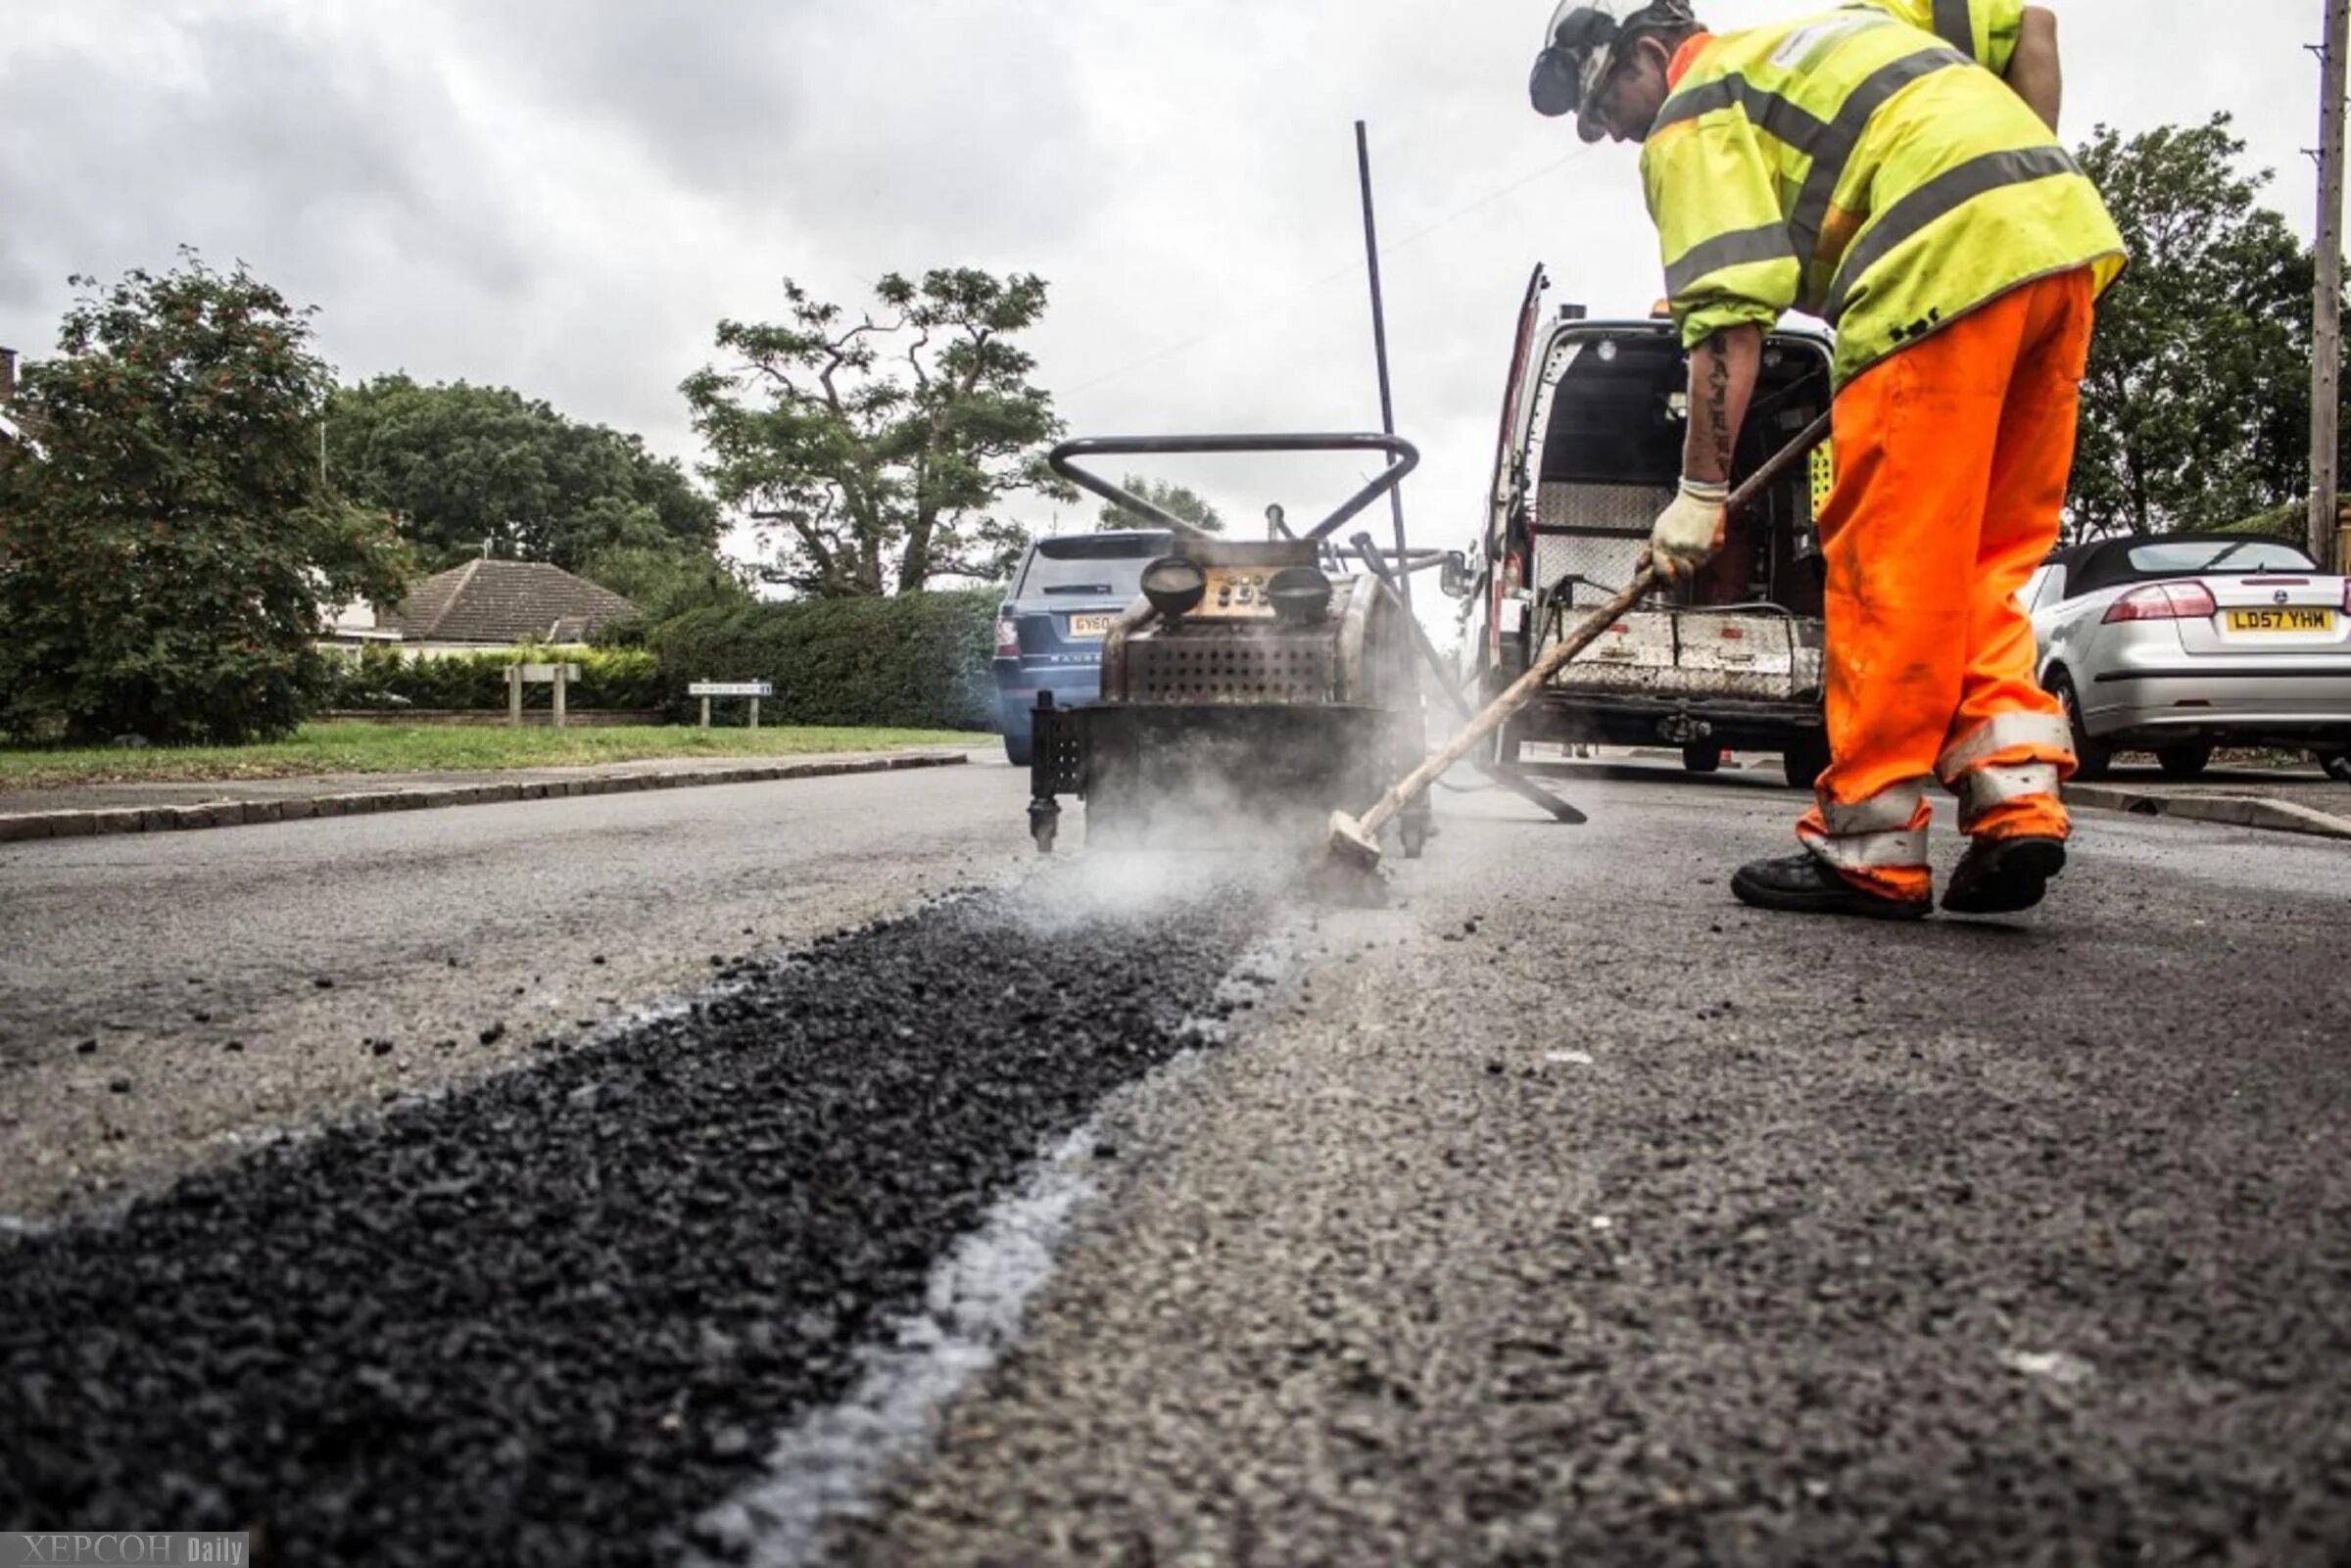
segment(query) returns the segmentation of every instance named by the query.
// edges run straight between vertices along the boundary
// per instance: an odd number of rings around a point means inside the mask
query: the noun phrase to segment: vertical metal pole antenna
[[[1396,434],[1384,319],[1384,309],[1366,123],[1359,119],[1355,125],[1367,263],[1376,367],[1383,434],[1392,437]],[[1412,598],[1412,576],[1402,571],[1407,542],[1400,484],[1389,491],[1401,594],[1409,610]]]
[[[2339,479],[2337,460],[2341,349],[2342,225],[2344,128],[2347,56],[2351,56],[2351,0],[2327,0],[2323,78],[2320,188],[2317,233],[2309,538],[2313,559],[2339,572],[2351,567],[2338,532],[2337,494]]]

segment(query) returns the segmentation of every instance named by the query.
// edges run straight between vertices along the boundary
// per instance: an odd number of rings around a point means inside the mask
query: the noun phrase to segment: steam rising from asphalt
[[[1307,907],[1322,892],[1308,877],[1327,831],[1329,805],[1242,787],[1223,778],[1195,776],[1153,799],[1148,829],[1138,842],[1089,843],[1085,808],[1074,800],[1064,802],[1060,845],[1052,862],[1027,883],[1022,900],[1026,917],[1039,934],[1066,933],[1104,921],[1148,921],[1199,900],[1248,898],[1275,908]],[[1376,877],[1360,878],[1356,895],[1380,888]],[[1370,802],[1362,800],[1347,809],[1363,811]]]

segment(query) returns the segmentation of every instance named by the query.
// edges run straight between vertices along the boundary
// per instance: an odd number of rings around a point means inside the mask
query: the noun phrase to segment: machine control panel
[[[1201,603],[1191,614],[1195,619],[1249,620],[1273,618],[1275,612],[1267,590],[1277,568],[1211,567],[1206,569],[1206,591]]]

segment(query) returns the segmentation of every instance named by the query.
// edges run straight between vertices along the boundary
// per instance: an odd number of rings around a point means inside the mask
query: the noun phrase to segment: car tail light
[[[2132,591],[2110,606],[2102,620],[2107,624],[2135,621],[2205,619],[2217,613],[2217,603],[2208,589],[2197,583],[2151,584]]]
[[[995,635],[996,639],[995,657],[1017,658],[1021,651],[1017,622],[1008,616],[997,620]]]

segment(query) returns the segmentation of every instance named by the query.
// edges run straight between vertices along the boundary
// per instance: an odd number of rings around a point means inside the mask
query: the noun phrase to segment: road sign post
[[[760,722],[760,699],[773,695],[773,684],[769,682],[725,682],[701,681],[689,684],[689,695],[699,697],[699,727],[706,730],[711,724],[711,703],[713,698],[747,698],[749,702],[748,727],[756,731]]]
[[[558,729],[567,727],[567,686],[580,678],[581,668],[576,664],[511,664],[505,669],[508,691],[508,721],[510,726],[519,727],[523,724],[523,688],[530,684],[548,684],[552,686],[552,724]]]

